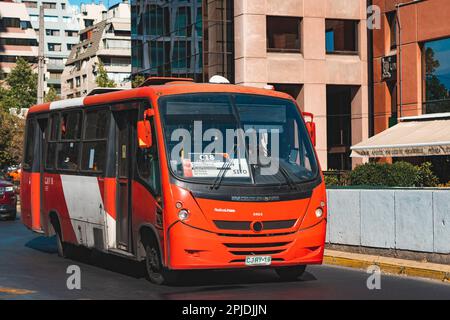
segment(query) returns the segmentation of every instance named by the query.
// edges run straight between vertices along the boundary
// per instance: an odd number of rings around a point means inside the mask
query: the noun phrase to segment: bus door
[[[45,185],[44,180],[45,153],[45,149],[47,146],[47,140],[48,115],[46,115],[37,118],[37,135],[38,141],[36,141],[37,146],[40,152],[36,153],[38,159],[37,160],[37,169],[39,173],[39,208],[38,213],[33,213],[33,220],[36,219],[36,226],[42,231],[42,225],[44,213],[44,189]],[[35,225],[35,223],[32,224]]]
[[[117,249],[132,252],[132,204],[131,199],[133,163],[132,158],[134,150],[135,124],[137,120],[137,110],[115,111],[114,116],[116,123],[116,206],[117,210],[116,225],[116,237]]]

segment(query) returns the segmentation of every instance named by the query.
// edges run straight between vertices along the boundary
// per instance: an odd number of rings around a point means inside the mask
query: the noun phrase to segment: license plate
[[[261,265],[270,265],[272,260],[271,256],[247,256],[245,262],[245,264],[250,266]]]

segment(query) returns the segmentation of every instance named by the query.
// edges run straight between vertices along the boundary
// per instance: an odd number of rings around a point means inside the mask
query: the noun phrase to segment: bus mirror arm
[[[308,117],[311,119],[308,121],[305,120],[306,128],[309,134],[314,147],[316,146],[316,125],[314,121],[314,116],[312,113],[306,112],[304,112],[302,113],[304,117]]]
[[[144,113],[144,119],[137,122],[137,126],[138,144],[141,149],[150,149],[153,144],[152,138],[152,134],[150,120],[149,120],[154,114],[154,110],[152,109],[147,109]]]

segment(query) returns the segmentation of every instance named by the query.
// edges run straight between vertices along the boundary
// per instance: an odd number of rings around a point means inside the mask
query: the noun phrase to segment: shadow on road
[[[26,247],[42,252],[46,253],[55,254],[57,253],[56,244],[56,240],[55,236],[51,237],[48,238],[43,236],[39,236],[29,241],[25,244]]]
[[[235,270],[204,270],[182,271],[179,280],[172,287],[183,287],[202,286],[197,291],[205,291],[228,290],[243,288],[247,285],[251,284],[266,283],[278,283],[282,282],[275,272],[262,268],[255,268],[251,270],[245,269]],[[69,249],[69,259],[86,264],[138,279],[142,278],[145,282],[146,274],[145,267],[143,263],[130,260],[111,254],[106,254],[98,251],[80,247],[71,246]],[[57,255],[56,240],[55,236],[49,238],[40,236],[26,243],[26,247],[42,252]],[[303,282],[316,280],[314,275],[306,271],[298,281]]]

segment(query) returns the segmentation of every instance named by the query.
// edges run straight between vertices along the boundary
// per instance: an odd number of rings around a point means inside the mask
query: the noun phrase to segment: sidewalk
[[[433,279],[446,282],[450,282],[450,265],[422,262],[371,255],[344,252],[326,249],[324,255],[324,264],[335,265],[361,269],[365,269],[372,265],[378,265],[383,273],[405,275]]]

